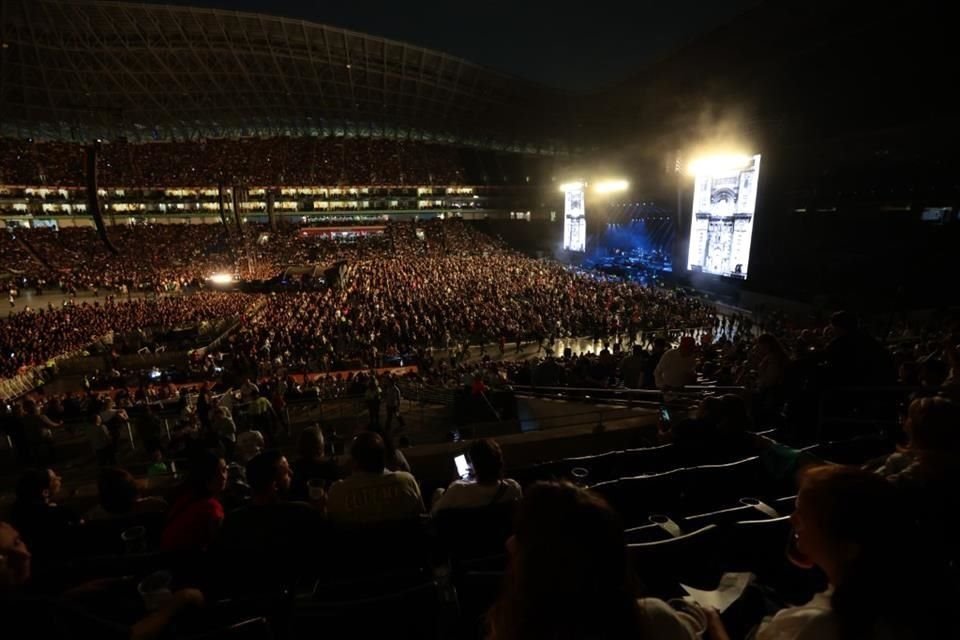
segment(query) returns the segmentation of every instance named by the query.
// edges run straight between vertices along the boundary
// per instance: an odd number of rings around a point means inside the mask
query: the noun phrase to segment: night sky
[[[555,87],[579,91],[601,88],[624,78],[679,47],[701,33],[723,23],[757,2],[757,0],[634,0],[630,2],[595,1],[583,3],[577,12],[564,8],[562,3],[520,0],[429,1],[377,0],[164,0],[157,2],[151,0],[149,4],[171,4],[248,11],[304,19],[390,38],[446,52],[486,66]]]

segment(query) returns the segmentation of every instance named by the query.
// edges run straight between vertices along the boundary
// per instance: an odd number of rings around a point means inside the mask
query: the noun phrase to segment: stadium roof
[[[575,111],[572,96],[476,65],[450,55],[399,42],[299,20],[238,12],[91,0],[2,0],[0,42],[0,135],[81,140],[124,137],[133,140],[259,135],[331,135],[410,138],[531,151],[557,151]]]

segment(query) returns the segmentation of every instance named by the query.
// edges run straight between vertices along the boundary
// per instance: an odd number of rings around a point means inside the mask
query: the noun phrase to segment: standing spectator
[[[385,430],[385,434],[390,435],[392,427],[393,421],[396,418],[398,424],[402,429],[403,423],[403,418],[399,415],[401,403],[401,392],[397,383],[396,376],[390,375],[385,393],[386,417]]]
[[[28,400],[24,404],[26,414],[24,418],[24,432],[28,453],[27,459],[37,463],[47,463],[53,459],[54,441],[52,429],[64,426],[62,421],[54,422],[41,413],[40,407],[35,403]]]
[[[138,424],[138,432],[144,443],[145,450],[149,453],[159,450],[164,436],[164,427],[162,419],[158,416],[152,404],[148,402],[144,404],[143,414],[139,417]]]
[[[249,405],[249,412],[253,422],[253,427],[264,435],[267,442],[272,444],[276,442],[277,430],[276,431],[277,416],[272,404],[262,391],[253,402]]]
[[[214,411],[214,417],[212,425],[212,429],[226,453],[228,459],[232,460],[237,437],[237,428],[232,418],[225,407],[219,406]]]
[[[116,447],[113,439],[106,426],[103,422],[100,414],[93,414],[92,423],[86,427],[87,435],[89,441],[96,455],[98,465],[103,467],[116,465]]]
[[[369,421],[368,430],[376,432],[380,432],[380,409],[381,391],[375,376],[371,376],[364,395],[364,399],[366,404],[369,415]]]
[[[242,402],[247,402],[252,400],[259,395],[260,390],[256,384],[252,382],[250,378],[246,378],[239,389]]]
[[[660,389],[673,389],[696,383],[696,363],[697,359],[695,342],[692,336],[683,336],[680,340],[679,346],[665,352],[659,361],[654,371],[656,386]]]
[[[103,424],[108,430],[114,446],[115,450],[119,444],[121,433],[129,428],[129,419],[128,415],[124,409],[117,409],[113,399],[107,398],[104,402],[104,407],[99,416]]]
[[[656,377],[655,373],[658,366],[663,355],[667,349],[667,343],[665,339],[658,337],[654,339],[651,352],[648,354],[644,363],[642,384],[643,388],[650,389],[656,388]]]
[[[625,386],[630,389],[639,389],[644,378],[644,365],[642,347],[634,344],[631,354],[623,358],[620,364],[620,376]]]

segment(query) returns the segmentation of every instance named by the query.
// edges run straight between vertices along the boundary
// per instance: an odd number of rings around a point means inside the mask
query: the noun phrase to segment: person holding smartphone
[[[431,513],[450,508],[476,508],[520,500],[522,496],[522,489],[515,480],[503,477],[504,466],[502,452],[498,444],[492,439],[481,439],[474,442],[468,450],[468,457],[473,469],[472,477],[457,473],[462,476],[453,482],[443,493],[435,497]]]

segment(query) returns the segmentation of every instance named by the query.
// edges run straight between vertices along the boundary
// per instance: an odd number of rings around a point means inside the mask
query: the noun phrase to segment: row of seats
[[[594,455],[573,457],[543,462],[511,470],[510,475],[524,487],[539,480],[564,479],[587,485],[595,485],[620,478],[668,472],[682,467],[701,464],[714,465],[737,461],[721,455],[709,454],[703,459],[691,461],[690,452],[671,444],[609,451]],[[801,451],[815,458],[840,464],[860,464],[877,457],[888,454],[893,450],[893,443],[884,435],[872,433],[808,446]],[[777,438],[776,429],[756,433],[771,438]]]
[[[592,455],[572,457],[543,462],[511,470],[510,475],[524,486],[539,480],[565,479],[584,484],[594,484],[622,477],[662,472],[693,464],[724,463],[736,460],[722,454],[708,454],[696,460],[691,459],[692,452],[670,444],[614,450]],[[775,429],[757,432],[756,435],[774,438],[778,435]]]

